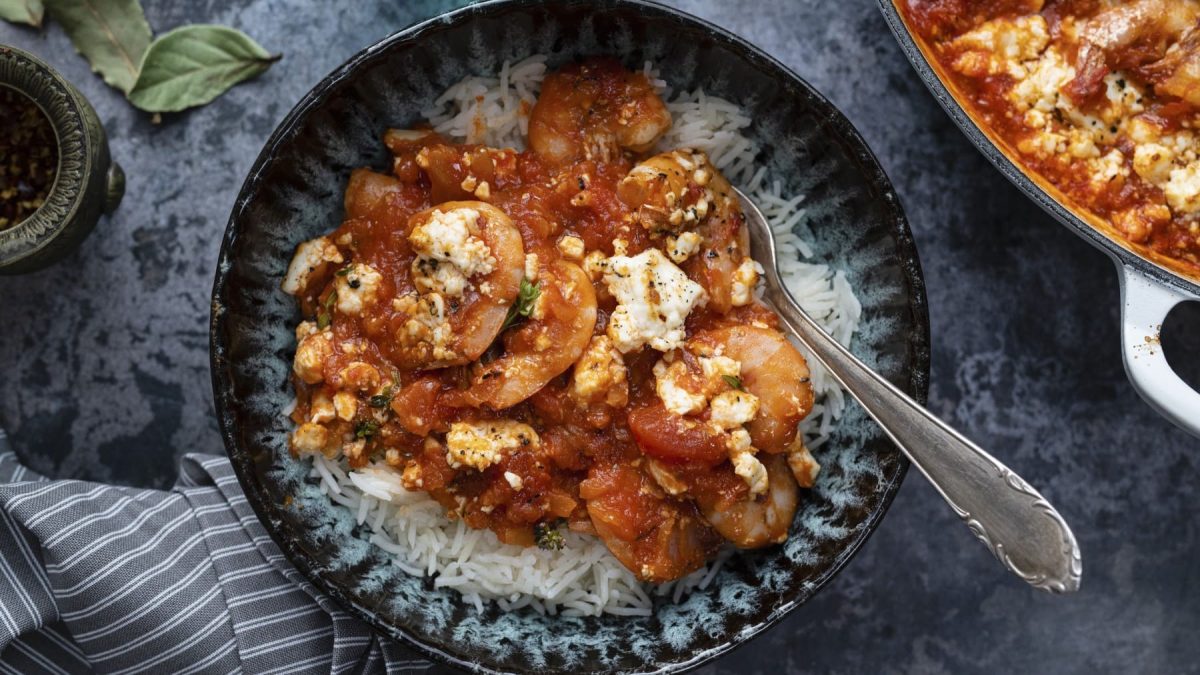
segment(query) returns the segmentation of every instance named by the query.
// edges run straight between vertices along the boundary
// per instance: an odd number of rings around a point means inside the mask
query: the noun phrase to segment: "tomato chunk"
[[[645,454],[667,462],[686,462],[712,466],[727,459],[727,451],[723,437],[712,430],[701,421],[688,419],[666,410],[660,400],[634,409],[628,414],[628,425],[636,441]]]

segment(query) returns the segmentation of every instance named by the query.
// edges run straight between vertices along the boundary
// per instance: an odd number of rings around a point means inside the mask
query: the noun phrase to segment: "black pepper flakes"
[[[6,87],[0,87],[0,148],[0,231],[15,226],[31,216],[45,201],[54,182],[57,169],[57,143],[50,122],[34,102],[19,92]]]

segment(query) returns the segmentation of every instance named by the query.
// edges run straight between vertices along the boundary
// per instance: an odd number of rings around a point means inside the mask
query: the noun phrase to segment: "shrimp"
[[[413,289],[393,300],[392,328],[395,339],[389,347],[391,359],[399,366],[408,369],[428,369],[467,364],[479,358],[493,341],[504,323],[509,307],[517,297],[524,268],[524,249],[520,233],[504,212],[485,202],[446,202],[413,215],[408,222],[408,238],[415,251],[426,250],[428,257],[419,256],[413,261],[410,279]]]
[[[678,237],[687,231],[697,233],[703,242],[696,254],[685,261],[684,270],[706,290],[709,309],[726,314],[736,303],[733,290],[738,268],[748,258],[749,236],[740,203],[729,182],[711,163],[704,152],[682,149],[653,156],[636,165],[618,186],[618,197],[629,207],[636,210],[638,222],[653,236]],[[682,260],[673,254],[676,263]]]
[[[702,518],[692,502],[669,498],[644,470],[640,459],[614,462],[597,462],[592,465],[587,478],[580,485],[580,496],[586,501],[587,511],[597,534],[617,559],[643,581],[660,582],[677,579],[703,566],[719,547],[720,539]]]
[[[630,72],[614,59],[597,59],[566,66],[545,78],[538,100],[530,114],[528,136],[531,149],[552,164],[561,165],[582,159],[609,161],[619,158],[622,150],[638,153],[648,151],[671,126],[671,115],[646,76],[639,72]]]
[[[1135,67],[1161,58],[1169,45],[1195,25],[1200,15],[1200,4],[1190,0],[1135,0],[1102,11],[1085,22],[1079,30],[1080,44],[1075,64],[1077,75],[1063,89],[1077,103],[1081,104],[1098,96],[1103,89],[1103,78],[1112,71]]]
[[[592,338],[597,316],[597,302],[594,289],[587,275],[576,265],[563,261],[557,261],[539,270],[539,292],[528,321],[504,336],[504,352],[498,359],[475,367],[470,387],[461,394],[462,402],[472,406],[486,405],[497,410],[511,407],[530,397],[553,379],[569,369],[581,356]]]
[[[1190,30],[1174,47],[1167,51],[1162,59],[1139,69],[1140,73],[1156,83],[1155,90],[1159,94],[1177,97],[1200,109],[1200,24]]]
[[[805,357],[776,330],[752,325],[734,325],[708,330],[697,334],[688,344],[697,344],[740,362],[742,387],[759,399],[759,412],[746,426],[754,447],[768,453],[783,453],[796,438],[798,424],[811,410],[813,403],[813,392],[809,380],[810,374]]]
[[[732,502],[720,500],[697,499],[705,518],[721,536],[740,548],[758,548],[781,542],[787,539],[789,529],[798,505],[799,489],[784,455],[765,455],[761,460],[767,471],[768,483],[766,493],[754,499],[744,499]]]

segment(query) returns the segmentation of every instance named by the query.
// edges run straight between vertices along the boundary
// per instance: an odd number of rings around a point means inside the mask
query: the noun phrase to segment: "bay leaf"
[[[173,112],[208,103],[231,87],[266,71],[280,56],[271,54],[243,32],[223,26],[199,24],[180,27],[161,36],[152,43],[145,53],[138,78],[128,97],[135,106],[149,112]]]
[[[106,83],[127,93],[133,86],[138,76],[140,62],[153,36],[138,0],[46,0],[46,5],[51,17],[62,25],[75,47],[89,62],[93,70],[101,75]]]
[[[24,23],[36,27],[41,27],[44,11],[42,0],[0,0],[0,19],[17,23]]]

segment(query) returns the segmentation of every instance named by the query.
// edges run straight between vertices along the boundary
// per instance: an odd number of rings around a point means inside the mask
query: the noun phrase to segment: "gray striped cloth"
[[[306,672],[355,673],[427,671],[433,665],[373,631],[314,587],[289,564],[258,522],[224,456],[186,455],[178,483],[171,491],[143,490],[75,481],[50,481],[20,465],[0,429],[0,673],[285,673]]]

